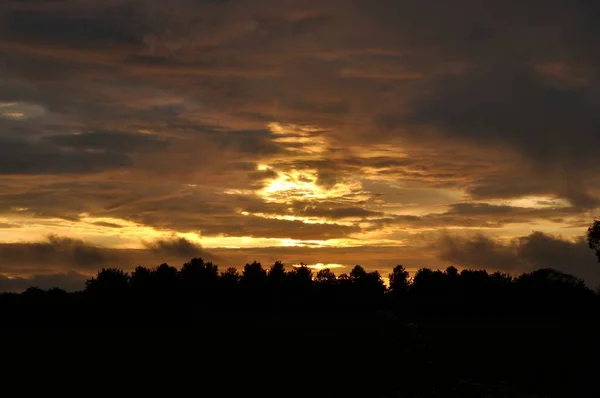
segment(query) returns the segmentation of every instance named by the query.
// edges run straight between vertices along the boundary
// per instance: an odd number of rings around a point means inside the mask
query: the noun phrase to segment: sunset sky
[[[600,266],[582,236],[600,210],[600,2],[593,0],[168,0],[16,0],[0,2],[0,290],[17,290],[32,284],[76,288],[100,267],[156,266],[164,261],[176,266],[196,255],[212,260],[223,268],[257,260],[269,267],[276,259],[288,264],[331,264],[339,275],[357,263],[386,275],[399,262],[412,271],[420,267],[482,268],[517,273],[550,266],[583,278],[592,286],[600,285]]]

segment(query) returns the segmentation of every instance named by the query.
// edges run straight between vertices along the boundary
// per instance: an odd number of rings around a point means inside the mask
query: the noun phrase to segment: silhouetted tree
[[[452,266],[450,266],[446,268],[445,273],[449,278],[457,278],[459,275],[459,273],[456,267]]]
[[[153,273],[156,283],[158,289],[164,292],[172,292],[178,287],[180,279],[178,270],[176,268],[169,265],[165,263],[163,263],[156,268]]]
[[[571,275],[552,269],[540,269],[530,273],[522,274],[516,281],[516,286],[518,295],[520,302],[520,309],[525,311],[524,315],[529,316],[545,316],[558,315],[563,316],[575,313],[579,311],[586,311],[584,303],[590,298],[593,293],[587,288],[582,280]]]
[[[335,273],[328,268],[325,268],[318,271],[315,277],[315,282],[320,285],[329,286],[334,285],[336,282],[336,278]]]
[[[45,298],[46,296],[46,292],[42,289],[38,287],[28,287],[22,294],[26,299],[33,300],[40,300]]]
[[[589,247],[594,251],[599,261],[600,261],[600,219],[596,219],[593,223],[588,229],[587,234],[587,239]]]
[[[183,264],[180,271],[164,263],[152,270],[139,265],[130,275],[119,269],[103,269],[87,281],[85,289],[82,293],[68,293],[59,289],[43,290],[33,286],[20,295],[0,294],[0,323],[13,318],[28,325],[92,323],[96,325],[105,322],[154,322],[158,324],[197,322],[215,314],[280,315],[342,315],[373,314],[381,310],[402,310],[389,313],[409,318],[437,317],[456,319],[490,317],[505,319],[515,316],[528,317],[593,317],[600,312],[600,297],[588,288],[580,278],[551,269],[541,269],[515,277],[499,272],[491,274],[484,270],[458,270],[451,266],[442,271],[425,268],[418,270],[412,281],[403,265],[396,265],[389,275],[389,295],[378,271],[368,272],[359,264],[348,273],[338,277],[329,269],[320,270],[313,279],[313,271],[305,266],[295,267],[287,273],[283,264],[278,261],[267,271],[256,261],[245,266],[242,275],[233,267],[220,274],[217,265],[197,257]]]
[[[247,288],[264,288],[266,284],[267,278],[267,271],[262,267],[261,263],[254,261],[253,263],[245,265],[242,275],[241,282],[242,285]]]
[[[350,279],[355,282],[359,282],[363,280],[367,274],[365,270],[362,266],[358,265],[356,265],[351,271],[349,275]]]
[[[446,274],[439,270],[434,271],[428,268],[421,268],[415,274],[410,291],[412,300],[415,304],[415,311],[426,316],[431,316],[445,312],[448,308],[449,304],[447,300],[441,300],[442,297],[447,296],[448,290]]]
[[[254,261],[253,263],[245,265],[240,282],[240,286],[242,289],[242,301],[241,305],[245,312],[253,314],[262,313],[266,313],[271,311],[271,306],[266,304],[269,300],[270,296],[266,288],[267,286],[267,272],[259,262]]]
[[[293,288],[300,289],[305,289],[309,288],[312,284],[312,280],[313,274],[311,269],[304,265],[294,268],[289,274],[289,278]]]
[[[270,288],[280,288],[284,286],[288,278],[288,276],[286,273],[285,267],[283,263],[277,260],[269,270],[267,277]]]
[[[379,306],[378,302],[382,299],[386,289],[383,281],[378,271],[368,272],[360,265],[356,265],[351,271],[349,277],[351,288],[350,287],[351,297],[350,301],[357,311],[364,311],[370,308],[375,308]]]
[[[232,314],[239,309],[239,300],[241,299],[239,289],[241,276],[238,270],[234,267],[229,267],[219,275],[219,296],[218,306],[226,313]]]
[[[48,297],[52,299],[63,299],[69,296],[69,293],[65,290],[57,287],[53,287],[53,288],[48,289],[46,293],[46,297]]]
[[[138,266],[131,274],[129,279],[132,290],[139,294],[144,293],[148,293],[155,287],[154,278],[153,272],[149,269],[142,266]]]
[[[220,277],[220,281],[222,286],[229,289],[237,287],[241,279],[241,276],[238,270],[234,267],[230,267],[225,270],[226,271],[221,273]]]
[[[96,295],[105,295],[120,296],[126,293],[129,289],[129,278],[127,273],[119,269],[113,268],[103,269],[98,272],[96,276],[86,281],[86,292]]]
[[[442,296],[448,294],[448,279],[446,274],[439,270],[432,270],[428,268],[422,268],[417,271],[413,279],[412,289],[418,294],[423,294],[435,296]]]
[[[394,296],[399,297],[403,297],[407,294],[410,285],[409,274],[406,270],[402,265],[396,265],[393,269],[389,276],[389,287],[390,291]]]
[[[313,279],[312,281],[313,274],[311,269],[304,265],[293,267],[293,269],[288,273],[289,282],[288,297],[289,302],[288,305],[290,310],[295,312],[306,313],[310,312],[313,308],[312,303],[313,296],[312,295]]]
[[[585,284],[580,278],[552,269],[546,268],[548,269],[541,269],[528,273],[523,274],[518,278],[517,283],[538,289],[571,289],[573,290],[586,289]]]
[[[267,277],[267,287],[269,291],[271,311],[275,314],[281,313],[283,307],[287,306],[289,282],[288,274],[286,272],[284,264],[280,261],[276,261],[269,270]]]
[[[239,283],[241,279],[241,276],[238,270],[234,267],[228,267],[225,271],[220,274],[221,285],[225,287],[232,288],[236,287]]]
[[[194,258],[184,264],[180,272],[181,278],[184,288],[191,289],[203,289],[215,287],[219,277],[218,266],[210,262],[206,262],[201,258]]]

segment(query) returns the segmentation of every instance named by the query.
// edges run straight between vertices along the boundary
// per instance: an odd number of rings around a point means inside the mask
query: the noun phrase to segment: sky
[[[257,260],[268,266],[279,259],[286,264],[330,265],[339,274],[358,264],[386,275],[397,263],[413,272],[420,267],[482,268],[516,274],[547,266],[582,277],[591,286],[600,286],[600,265],[584,240],[585,230],[600,213],[600,55],[600,3],[593,0],[375,0],[13,0],[0,3],[0,290],[18,290],[31,284],[79,289],[85,279],[103,267],[155,266],[165,261],[175,266],[199,255],[226,268]]]

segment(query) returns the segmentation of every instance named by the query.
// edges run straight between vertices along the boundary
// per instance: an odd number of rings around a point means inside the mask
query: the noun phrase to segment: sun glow
[[[300,263],[302,264],[295,264],[292,266],[297,268],[300,267],[305,266],[309,268],[317,270],[328,269],[340,268],[344,268],[345,266],[341,264],[330,263],[330,264],[319,263],[313,264],[306,264]]]
[[[257,193],[266,200],[276,202],[286,202],[290,201],[303,200],[335,198],[351,194],[354,188],[360,189],[360,183],[353,184],[339,183],[327,188],[321,186],[317,184],[318,178],[318,172],[315,170],[292,170],[285,172],[276,171],[277,175],[274,179],[268,181],[265,187]]]
[[[39,105],[27,103],[13,102],[0,102],[0,118],[10,119],[14,120],[18,120],[38,117],[43,116],[46,112],[45,108]]]
[[[300,216],[287,214],[283,215],[277,214],[253,213],[250,213],[246,211],[243,211],[239,213],[245,216],[253,215],[254,216],[269,219],[273,219],[289,221],[300,221],[306,224],[325,224],[338,225],[351,226],[356,224],[350,221],[340,221],[338,220],[334,221],[323,218],[309,217]]]

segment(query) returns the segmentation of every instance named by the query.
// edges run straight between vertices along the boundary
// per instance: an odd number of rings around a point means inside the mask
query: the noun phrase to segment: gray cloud
[[[60,147],[69,148],[80,151],[97,151],[115,153],[127,153],[143,151],[154,151],[167,148],[168,141],[161,138],[147,134],[138,134],[124,133],[109,131],[100,131],[80,134],[73,134],[45,136],[43,139]]]
[[[50,269],[56,266],[69,266],[78,269],[95,269],[107,264],[118,262],[118,258],[115,254],[101,248],[89,245],[81,240],[50,235],[46,242],[24,243],[6,243],[0,244],[0,273],[5,267],[23,267],[23,269],[33,266],[42,268],[47,267]]]
[[[590,0],[533,0],[526,5],[516,0],[432,2],[417,0],[310,0],[299,3],[270,0],[217,1],[213,0],[113,0],[90,2],[66,1],[14,1],[0,5],[0,101],[44,110],[34,117],[15,120],[0,116],[0,215],[46,222],[56,217],[80,222],[80,213],[123,219],[166,230],[260,237],[311,239],[341,238],[362,230],[358,225],[319,225],[241,215],[241,210],[277,216],[292,214],[336,220],[369,219],[373,229],[397,228],[492,227],[543,220],[555,221],[557,229],[568,223],[581,225],[597,205],[600,182],[595,152],[598,145],[599,65],[599,4]],[[348,180],[361,185],[363,191],[325,200],[306,199],[295,203],[267,203],[257,196],[225,195],[223,191],[258,189],[277,174],[272,170],[257,171],[257,164],[268,164],[280,171],[315,169],[320,190]],[[569,199],[574,208],[532,209],[469,203],[471,199],[517,198],[530,195]],[[288,135],[285,143],[265,127],[270,122],[310,125],[315,130],[303,137]],[[45,242],[54,270],[61,261],[77,267],[76,256],[51,247],[69,245]],[[192,253],[196,249],[183,244],[161,249],[165,255]],[[138,255],[101,249],[126,264]],[[416,244],[402,234],[403,244]],[[117,228],[109,222],[96,227]]]
[[[141,264],[151,267],[164,262],[168,262],[178,266],[193,257],[200,257],[215,261],[218,257],[185,239],[177,238],[147,242],[144,249],[117,249],[98,246],[78,239],[50,235],[45,241],[17,243],[0,243],[0,291],[15,291],[31,286],[47,288],[56,286],[72,290],[82,287],[82,282],[102,268],[115,267],[129,271]]]
[[[496,241],[483,235],[477,235],[473,237],[459,237],[446,235],[438,242],[439,256],[442,260],[451,262],[464,267],[483,268],[494,270],[510,271],[516,273],[527,272],[542,268],[551,268],[577,276],[585,280],[588,285],[594,287],[600,285],[600,267],[592,251],[588,247],[583,237],[573,241],[569,241],[550,235],[539,232],[535,232],[528,236],[517,238],[507,244]]]
[[[86,281],[90,277],[76,272],[69,272],[67,273],[61,273],[42,275],[35,275],[31,277],[8,277],[0,274],[0,292],[9,292],[18,293],[23,291],[30,287],[38,287],[42,289],[50,289],[56,287],[62,288],[67,291],[78,291],[83,289]]]
[[[215,257],[205,250],[199,245],[192,242],[184,238],[179,237],[168,240],[161,239],[149,242],[143,242],[145,247],[153,253],[154,253],[158,256],[165,256],[183,258],[190,258],[199,257],[210,260],[214,259]]]
[[[130,164],[130,160],[122,154],[107,152],[100,153],[96,152],[79,152],[63,150],[57,147],[40,142],[17,139],[0,139],[0,174],[73,174],[94,173],[117,167],[122,167]]]

